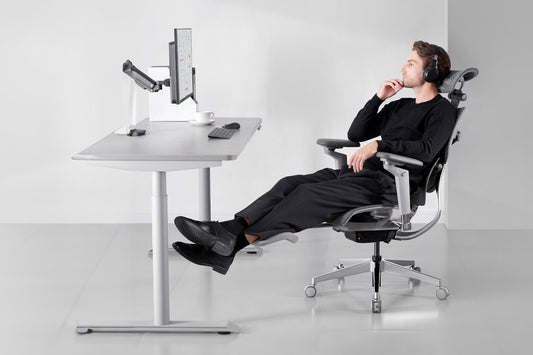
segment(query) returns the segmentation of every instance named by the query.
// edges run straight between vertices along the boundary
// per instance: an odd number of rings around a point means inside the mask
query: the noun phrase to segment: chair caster
[[[381,313],[382,305],[382,303],[380,299],[373,299],[372,302],[372,313]]]
[[[304,288],[305,295],[309,298],[313,298],[315,297],[317,293],[316,286],[314,285],[309,285]]]
[[[345,266],[341,263],[337,265],[333,268],[333,271],[336,271],[344,268]]]
[[[443,286],[441,286],[437,288],[436,293],[436,297],[440,300],[445,300],[450,294],[450,293],[449,289]]]

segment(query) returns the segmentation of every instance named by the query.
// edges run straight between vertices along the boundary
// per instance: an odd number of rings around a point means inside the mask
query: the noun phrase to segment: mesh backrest
[[[448,97],[451,103],[456,109],[456,120],[454,128],[448,142],[437,155],[425,174],[420,184],[417,188],[411,195],[411,202],[412,208],[424,205],[426,200],[426,194],[438,190],[442,172],[448,159],[449,149],[453,143],[457,142],[459,135],[457,129],[460,119],[465,108],[463,107],[459,108],[459,103],[466,100],[466,94],[462,93],[462,88],[465,82],[470,80],[478,75],[478,70],[474,68],[470,68],[463,71],[452,70],[444,80],[439,89],[439,93],[448,93]]]
[[[449,149],[457,136],[457,129],[460,117],[465,109],[459,107],[456,111],[456,120],[453,131],[447,143],[436,156],[432,163],[425,173],[423,178],[420,184],[414,192],[412,193],[410,198],[412,207],[424,205],[426,200],[426,194],[438,190],[440,179],[444,166],[447,161]]]

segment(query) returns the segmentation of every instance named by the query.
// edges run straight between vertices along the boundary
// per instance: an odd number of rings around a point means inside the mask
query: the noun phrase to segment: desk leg
[[[152,237],[153,259],[153,281],[154,323],[157,325],[165,325],[169,324],[169,291],[168,260],[168,214],[166,184],[166,172],[154,172],[152,182]]]
[[[113,323],[96,325],[92,324],[79,324],[76,328],[77,333],[106,332],[147,332],[166,333],[170,332],[183,333],[217,333],[226,334],[239,332],[239,327],[227,321],[212,322],[170,321],[169,316],[169,284],[168,261],[168,218],[166,184],[166,172],[154,172],[152,184],[152,231],[153,265],[153,289],[154,319],[153,323],[148,322],[136,323]]]
[[[210,168],[200,168],[199,171],[199,221],[211,221],[211,207],[210,184]],[[171,247],[168,248],[168,253],[172,255],[175,254],[175,250]],[[148,256],[150,257],[153,255],[153,251],[151,248],[148,252]]]
[[[207,221],[211,220],[211,209],[210,186],[210,167],[206,168],[200,168],[199,171],[199,219],[202,221]]]

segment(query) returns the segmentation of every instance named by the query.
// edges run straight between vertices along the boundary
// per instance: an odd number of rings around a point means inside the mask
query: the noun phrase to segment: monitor
[[[189,28],[179,28],[174,30],[174,41],[169,43],[169,58],[170,80],[170,90],[171,102],[175,104],[179,104],[188,98],[193,97],[194,91],[192,59],[192,30]]]

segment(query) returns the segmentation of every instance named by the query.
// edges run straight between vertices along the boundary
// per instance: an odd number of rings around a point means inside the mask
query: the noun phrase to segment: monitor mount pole
[[[197,100],[196,83],[196,69],[194,66],[192,69],[192,77],[193,91],[192,100],[195,102],[196,106],[196,110],[198,113],[199,109],[199,104]]]

